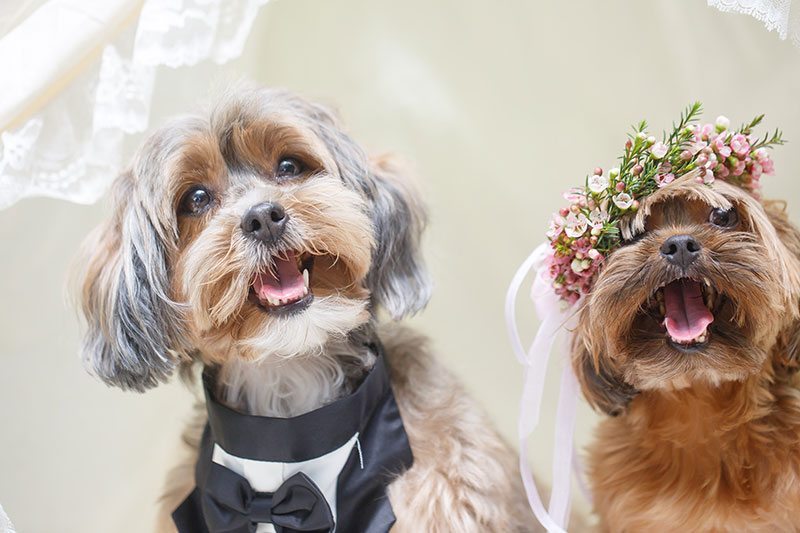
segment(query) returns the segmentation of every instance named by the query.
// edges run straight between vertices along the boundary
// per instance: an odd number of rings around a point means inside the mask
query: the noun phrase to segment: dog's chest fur
[[[766,386],[762,376],[743,383],[731,383],[714,388],[643,394],[633,402],[629,414],[602,422],[591,452],[591,475],[595,490],[596,506],[607,531],[632,531],[663,530],[670,527],[677,531],[791,531],[800,529],[800,421],[800,388],[795,377]]]
[[[251,362],[241,358],[231,358],[220,368],[218,396],[230,407],[249,414],[261,416],[291,417],[300,415],[332,402],[351,392],[375,362],[375,355],[362,343],[342,340],[329,343],[322,351],[285,359],[273,357]]]

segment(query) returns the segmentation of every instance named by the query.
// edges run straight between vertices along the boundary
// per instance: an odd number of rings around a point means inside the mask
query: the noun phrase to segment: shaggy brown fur
[[[386,159],[368,160],[326,109],[282,92],[251,89],[235,93],[222,101],[210,118],[182,118],[150,136],[131,167],[114,186],[114,217],[89,240],[87,267],[83,270],[82,309],[89,326],[83,354],[92,370],[109,384],[141,391],[167,380],[176,367],[191,375],[192,366],[204,365],[216,368],[216,396],[230,407],[256,415],[289,417],[308,412],[350,393],[376,360],[365,341],[380,340],[385,345],[394,390],[414,456],[413,467],[393,481],[388,490],[397,519],[396,532],[509,532],[534,530],[513,452],[499,437],[489,420],[450,375],[430,355],[423,339],[406,331],[378,331],[380,308],[397,320],[418,310],[428,301],[429,287],[419,254],[419,240],[425,219],[421,202],[403,174]],[[288,257],[311,262],[304,287],[311,299],[296,307],[265,301],[254,285]],[[194,486],[193,466],[205,413],[203,405],[186,435],[187,454],[170,476],[159,522],[159,531],[175,531],[169,516]],[[285,227],[277,237],[256,239],[244,229],[244,217],[251,207],[268,203],[283,206]],[[202,191],[202,209],[187,210],[198,190]],[[287,176],[278,171],[287,160],[299,171]]]
[[[789,223],[781,203],[760,202],[732,185],[717,181],[712,187],[697,183],[691,174],[648,197],[637,215],[622,228],[628,242],[613,253],[581,310],[573,361],[585,395],[593,406],[613,416],[603,421],[589,450],[589,469],[595,507],[605,531],[622,532],[657,531],[800,531],[800,380],[795,372],[800,354],[800,233]],[[701,281],[717,290],[708,342],[692,350],[679,349],[668,342],[656,296],[660,287],[682,276]],[[691,234],[702,246],[699,258],[684,271],[660,257],[659,247],[670,235]],[[713,208],[736,209],[740,221],[731,227],[718,227],[708,221]]]

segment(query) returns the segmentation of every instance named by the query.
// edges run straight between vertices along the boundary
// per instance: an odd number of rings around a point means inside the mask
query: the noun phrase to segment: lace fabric
[[[148,127],[153,89],[159,67],[190,67],[206,60],[221,64],[240,56],[258,10],[269,0],[145,0],[133,21],[122,26],[110,40],[97,42],[99,52],[91,62],[76,58],[74,70],[80,71],[42,106],[31,113],[0,124],[0,208],[7,207],[22,198],[30,196],[47,196],[83,203],[93,203],[103,194],[125,159],[125,137],[144,131]],[[118,1],[119,10],[129,9],[132,1]],[[62,0],[50,0],[40,8],[54,7],[46,4],[70,4]],[[30,35],[31,39],[41,41],[41,35]]]
[[[791,5],[791,0],[707,0],[708,5],[724,12],[740,13],[752,16],[764,24],[768,31],[775,31],[781,39],[788,39],[796,46],[800,47],[800,8]]]
[[[7,515],[3,509],[2,505],[0,505],[0,533],[15,533],[14,527]]]

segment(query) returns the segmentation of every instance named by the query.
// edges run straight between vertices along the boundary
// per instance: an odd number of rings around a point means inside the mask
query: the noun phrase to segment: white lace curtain
[[[15,533],[14,527],[10,520],[3,509],[2,505],[0,505],[0,533]]]
[[[26,196],[43,195],[87,204],[98,199],[123,162],[123,142],[126,136],[147,129],[154,82],[159,65],[175,68],[192,66],[208,59],[220,65],[240,55],[259,8],[269,0],[30,0],[0,3],[0,187],[0,209]]]
[[[800,7],[796,3],[792,7],[792,0],[707,0],[708,5],[726,12],[740,13],[752,16],[763,23],[769,31],[775,31],[781,39],[789,39],[796,46],[800,47]]]
[[[221,64],[240,55],[257,12],[268,0],[0,0],[0,210],[27,196],[42,195],[86,203],[97,200],[129,154],[123,153],[125,137],[147,129],[152,93],[159,66],[189,67],[208,59]],[[721,10],[751,14],[780,36],[800,46],[800,7],[790,5],[792,0],[707,0],[708,4]]]

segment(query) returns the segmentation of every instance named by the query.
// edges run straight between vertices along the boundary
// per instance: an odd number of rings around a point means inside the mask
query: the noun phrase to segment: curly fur
[[[419,240],[426,218],[420,200],[400,170],[386,158],[369,160],[325,108],[280,91],[243,89],[224,97],[209,119],[184,117],[154,133],[140,150],[130,170],[115,182],[114,215],[86,246],[87,267],[82,270],[82,310],[88,324],[83,354],[89,368],[110,385],[142,391],[168,379],[177,367],[188,377],[200,364],[216,367],[216,396],[232,408],[257,415],[294,416],[313,410],[351,392],[375,361],[365,342],[380,339],[385,343],[395,393],[415,457],[414,466],[391,484],[389,494],[398,518],[397,531],[524,531],[533,529],[513,453],[449,373],[434,361],[420,337],[405,332],[376,332],[381,309],[397,320],[422,308],[430,296],[430,284],[419,253]],[[314,257],[309,287],[314,297],[306,309],[286,316],[267,312],[252,291],[254,279],[290,254]],[[202,405],[186,434],[187,453],[169,477],[158,528],[162,531],[174,531],[169,515],[193,487],[193,466],[205,415]],[[252,206],[265,202],[280,203],[289,217],[280,240],[268,243],[247,238],[240,226],[243,214]],[[185,194],[201,184],[213,198],[208,210],[189,216],[178,209]],[[275,176],[279,161],[287,156],[302,162],[303,175],[284,181]]]
[[[603,420],[589,449],[589,468],[595,507],[605,531],[800,531],[800,380],[795,372],[800,354],[800,234],[789,222],[781,204],[770,202],[761,203],[740,189],[718,181],[711,187],[696,183],[692,174],[646,198],[639,213],[622,228],[628,243],[614,253],[581,310],[572,362],[589,403],[613,417]],[[656,289],[681,276],[708,281],[724,298],[716,310],[708,344],[691,354],[672,348],[651,310]],[[670,235],[691,234],[701,245],[700,257],[683,272],[660,256],[659,247]],[[715,227],[707,221],[711,208],[736,208],[741,221],[732,228]]]

